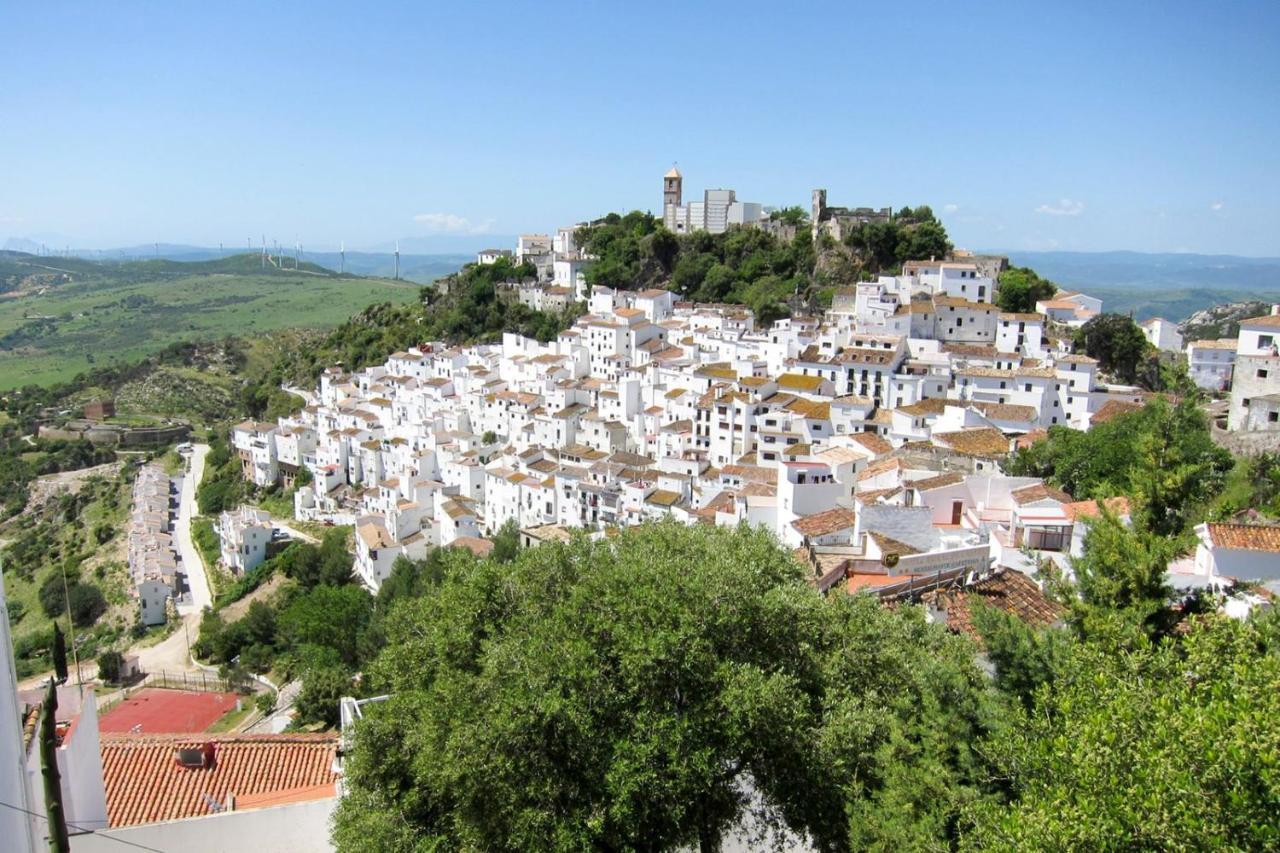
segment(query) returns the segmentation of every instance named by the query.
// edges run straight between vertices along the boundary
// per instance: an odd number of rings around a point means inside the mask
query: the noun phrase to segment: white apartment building
[[[1186,344],[1186,353],[1189,376],[1199,388],[1212,392],[1221,392],[1229,389],[1232,379],[1237,346],[1237,338],[1193,341]]]
[[[242,506],[236,510],[224,512],[220,515],[217,529],[220,539],[220,554],[222,563],[235,573],[242,574],[253,569],[266,559],[268,548],[274,538],[274,530],[269,513],[247,506]]]

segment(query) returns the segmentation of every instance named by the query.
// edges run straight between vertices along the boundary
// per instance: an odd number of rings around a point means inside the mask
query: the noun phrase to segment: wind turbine
[[[395,272],[394,279],[399,281],[400,275],[400,252],[398,240],[395,241]]]
[[[340,268],[339,273],[342,274],[345,272],[345,242],[340,240]]]

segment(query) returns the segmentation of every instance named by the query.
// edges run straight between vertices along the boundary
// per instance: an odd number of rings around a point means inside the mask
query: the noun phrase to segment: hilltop
[[[1271,309],[1271,303],[1266,301],[1251,300],[1216,305],[1196,312],[1178,325],[1184,341],[1227,338],[1234,338],[1238,335],[1240,320],[1268,315]]]
[[[220,339],[229,335],[247,336],[287,328],[328,329],[375,302],[417,302],[420,288],[409,282],[344,274],[305,261],[292,270],[292,258],[285,258],[286,269],[266,264],[259,254],[243,254],[192,262],[167,260],[95,261],[72,257],[45,257],[6,251],[0,253],[0,389],[62,381],[95,366],[136,362],[177,342]]]

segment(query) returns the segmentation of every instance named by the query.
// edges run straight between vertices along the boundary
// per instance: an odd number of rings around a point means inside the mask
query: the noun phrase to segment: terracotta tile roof
[[[1100,513],[1099,500],[1084,500],[1063,505],[1063,509],[1067,516],[1074,520],[1087,517],[1097,517]],[[1118,516],[1131,515],[1131,506],[1128,497],[1113,497],[1104,499],[1103,503],[1114,514]]]
[[[1038,414],[1034,407],[1014,404],[1005,404],[982,401],[972,401],[969,405],[991,419],[1021,422],[1029,422],[1035,420]]]
[[[1238,339],[1199,340],[1190,342],[1188,346],[1197,349],[1217,349],[1235,351],[1238,346]]]
[[[925,595],[923,599],[946,612],[947,626],[950,630],[979,638],[972,622],[971,603],[978,600],[1014,616],[1035,627],[1050,625],[1060,619],[1064,612],[1062,607],[1045,596],[1035,581],[1018,571],[1005,569],[974,582],[962,589],[939,590]]]
[[[1037,483],[1012,491],[1011,496],[1015,503],[1019,505],[1045,500],[1054,500],[1064,504],[1070,504],[1071,496],[1060,490],[1047,486],[1042,483]]]
[[[850,435],[849,439],[877,455],[882,455],[892,452],[893,446],[886,440],[880,436],[872,433],[863,432]]]
[[[209,815],[213,811],[206,797],[224,805],[232,794],[242,806],[246,797],[255,805],[275,804],[269,794],[279,794],[283,802],[337,795],[333,764],[339,741],[337,733],[301,734],[269,735],[220,735],[204,737],[185,735],[103,735],[100,743],[110,828]],[[213,762],[208,768],[187,768],[176,763],[177,749],[198,749],[207,744],[213,745]]]
[[[1138,411],[1143,408],[1141,404],[1117,400],[1109,400],[1100,407],[1098,411],[1093,414],[1090,420],[1091,425],[1103,423],[1116,417]]]
[[[833,509],[799,518],[792,522],[792,527],[804,536],[822,536],[853,527],[856,521],[856,514],[851,510],[838,507]]]
[[[1228,523],[1211,523],[1207,525],[1209,538],[1214,546],[1222,548],[1280,553],[1280,525],[1255,525]]]
[[[1240,321],[1240,326],[1260,326],[1268,328],[1280,328],[1280,315],[1271,314],[1253,318],[1245,319]]]
[[[808,391],[816,391],[823,381],[821,377],[817,376],[806,376],[801,374],[787,373],[779,377],[777,381],[780,388],[784,388]]]
[[[1048,438],[1048,430],[1041,428],[1031,431],[1019,437],[1015,440],[1016,446],[1020,449],[1028,448],[1037,442]]]
[[[978,428],[944,433],[935,433],[934,437],[956,452],[976,456],[1003,456],[1009,452],[1009,439],[998,430],[993,428]]]
[[[957,484],[964,480],[964,475],[957,472],[949,472],[926,478],[912,481],[906,484],[908,487],[921,491],[925,491]]]
[[[944,398],[926,397],[915,403],[898,407],[897,411],[911,416],[920,415],[941,415],[949,402]]]

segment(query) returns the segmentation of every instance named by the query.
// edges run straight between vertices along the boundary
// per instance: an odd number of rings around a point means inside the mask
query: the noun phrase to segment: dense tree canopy
[[[1220,617],[1209,617],[1182,641],[1119,647],[1094,642],[1072,645],[1056,679],[1039,690],[1033,710],[1018,710],[1004,735],[988,744],[1009,802],[980,801],[974,805],[965,846],[971,849],[1030,850],[1140,850],[1275,849],[1280,843],[1280,672],[1275,616],[1269,615],[1259,624],[1243,624]]]
[[[853,230],[845,239],[846,245],[858,252],[865,270],[872,274],[891,271],[900,267],[905,261],[947,257],[953,248],[946,231],[927,205],[914,208],[904,207],[887,222],[864,223]]]
[[[1033,270],[1027,267],[1011,267],[1001,273],[999,277],[996,303],[1004,312],[1027,313],[1034,312],[1037,301],[1051,299],[1057,289],[1054,283],[1041,277]]]
[[[348,795],[341,804],[334,835],[340,849],[664,849],[689,844],[711,849],[740,816],[746,789],[755,789],[785,826],[810,832],[822,849],[947,843],[963,805],[978,795],[979,756],[972,748],[989,724],[988,690],[972,659],[972,645],[925,623],[918,609],[889,611],[867,597],[822,599],[802,581],[799,567],[765,532],[659,525],[631,529],[606,541],[539,546],[504,565],[456,551],[446,553],[421,597],[402,599],[391,614],[388,645],[367,676],[392,699],[370,708],[347,760]]]
[[[1141,409],[1108,419],[1085,432],[1062,426],[1050,427],[1047,438],[1017,452],[1006,465],[1007,472],[1016,475],[1043,477],[1079,499],[1131,496],[1138,506],[1139,517],[1148,527],[1164,534],[1179,533],[1221,489],[1232,462],[1230,454],[1212,441],[1205,416],[1194,398],[1188,396],[1173,404],[1157,396]]]
[[[1075,331],[1075,350],[1098,360],[1100,369],[1124,383],[1133,384],[1138,382],[1144,362],[1155,353],[1141,330],[1132,319],[1124,315],[1103,313],[1094,317]]]

